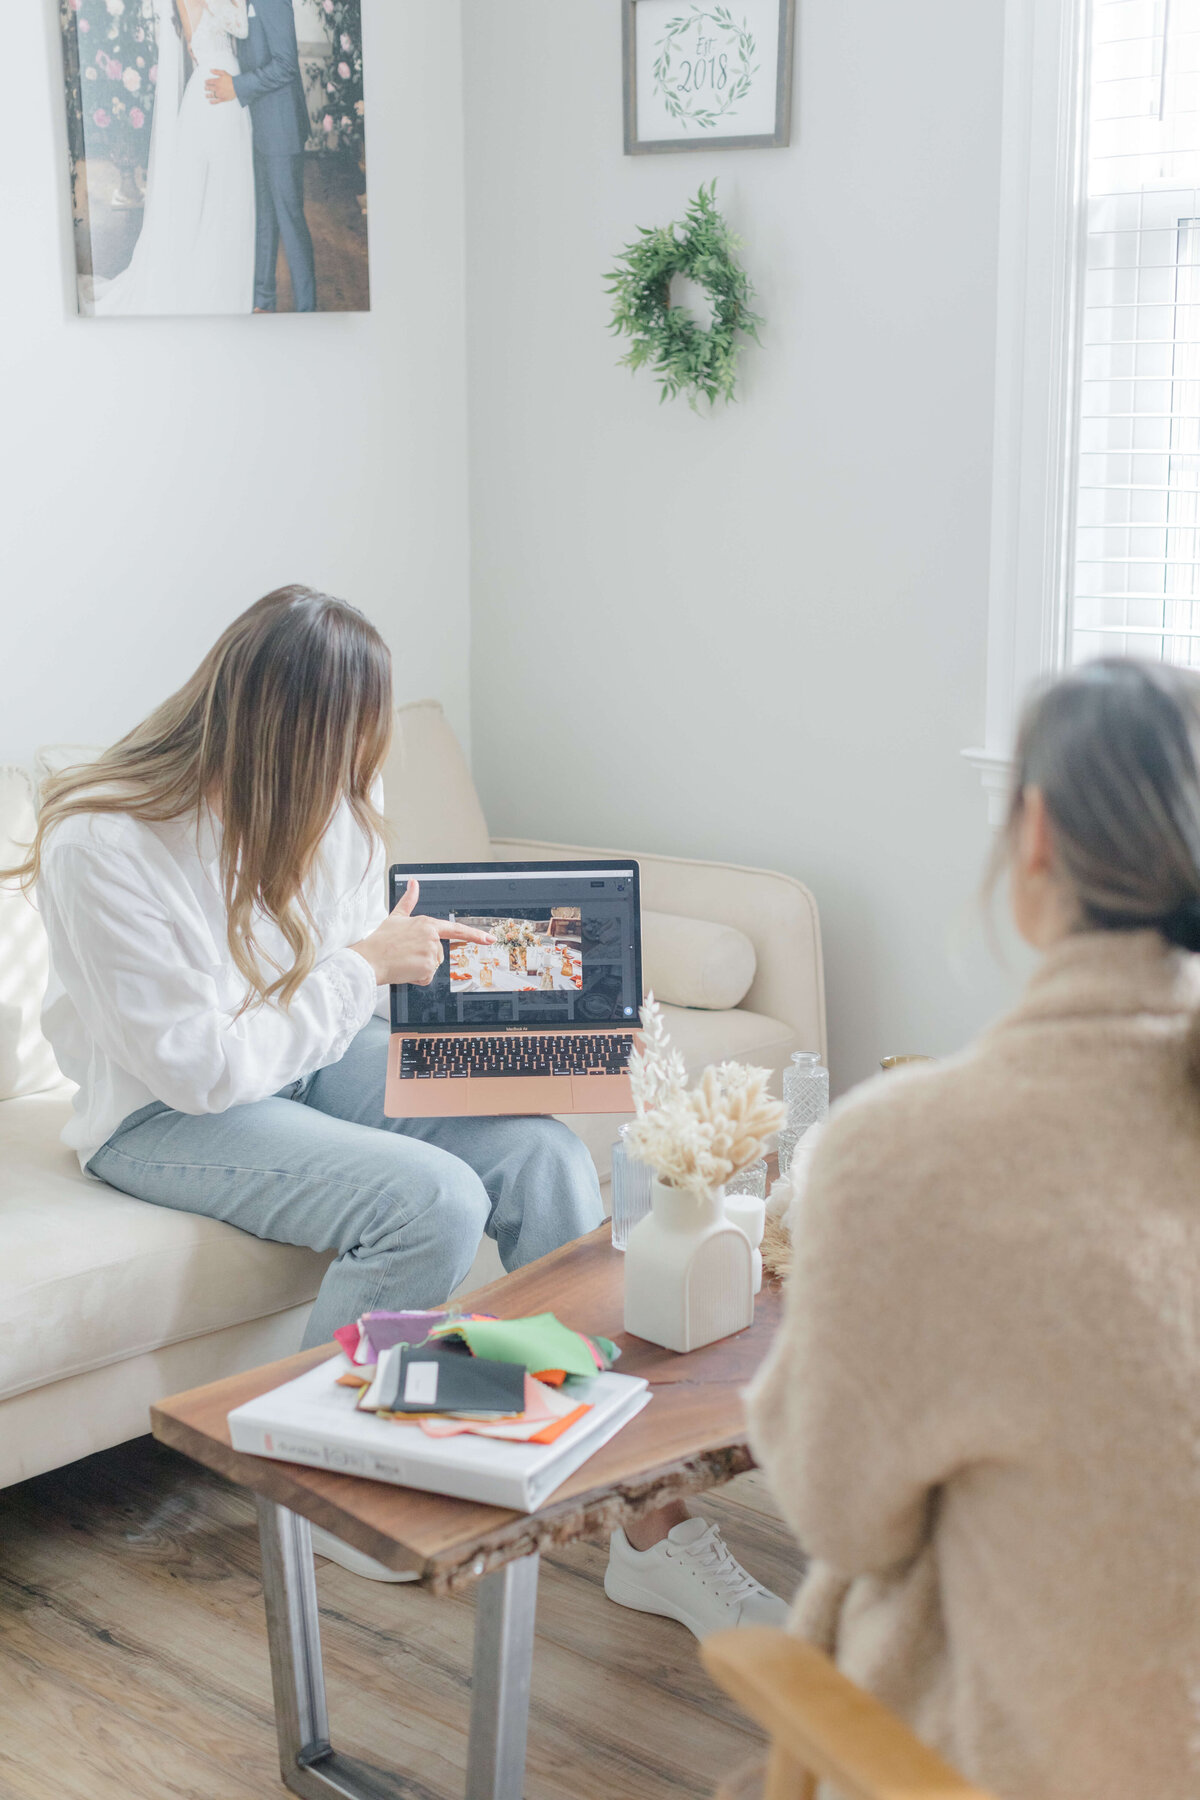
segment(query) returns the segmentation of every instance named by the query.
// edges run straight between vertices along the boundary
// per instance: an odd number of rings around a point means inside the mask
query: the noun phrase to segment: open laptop
[[[431,985],[395,984],[390,991],[392,1027],[384,1112],[395,1117],[632,1112],[627,1060],[635,1039],[642,996],[639,869],[633,860],[594,861],[397,865],[390,870],[390,905],[395,907],[412,876],[421,884],[415,915],[455,920],[493,933],[493,944],[448,944]]]

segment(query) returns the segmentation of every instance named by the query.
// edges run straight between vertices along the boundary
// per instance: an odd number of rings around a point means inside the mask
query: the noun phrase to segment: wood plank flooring
[[[149,1439],[141,1439],[0,1494],[0,1800],[252,1800],[280,1796],[253,1508],[248,1496]],[[579,1544],[543,1557],[530,1731],[527,1800],[704,1800],[723,1774],[753,1753],[759,1736],[703,1675],[690,1634],[674,1623],[614,1607],[603,1595],[604,1548]],[[409,1777],[410,1800],[462,1800],[474,1601],[363,1581],[322,1562],[318,1578],[333,1735],[338,1748]],[[761,1580],[790,1595],[803,1563],[755,1473],[698,1500],[694,1509],[720,1521],[735,1552]]]
[[[317,304],[320,311],[362,311],[370,309],[367,219],[356,198],[363,181],[353,158],[343,153],[306,155],[305,160],[305,213],[313,241],[317,288]],[[293,310],[293,298],[290,274],[281,246],[277,269],[277,310],[281,313]]]

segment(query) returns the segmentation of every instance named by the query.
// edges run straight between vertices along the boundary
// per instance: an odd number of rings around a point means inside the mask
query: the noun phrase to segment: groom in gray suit
[[[205,83],[208,97],[214,104],[234,100],[249,108],[252,122],[257,217],[254,311],[276,311],[276,268],[281,237],[291,276],[295,311],[316,311],[316,288],[313,246],[304,210],[304,146],[311,129],[301,76],[292,0],[253,0],[248,9],[248,36],[239,45],[239,75],[215,71]]]

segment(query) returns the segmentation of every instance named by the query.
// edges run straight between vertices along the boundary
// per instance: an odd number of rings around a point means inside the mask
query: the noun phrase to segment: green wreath
[[[611,329],[633,340],[620,364],[635,370],[649,363],[660,382],[660,402],[685,392],[694,410],[702,396],[712,403],[734,399],[740,332],[759,342],[758,327],[764,321],[749,308],[754,291],[735,253],[741,245],[715,205],[715,183],[700,188],[681,223],[659,228],[639,227],[639,238],[618,259],[618,267],[606,277],[614,302]],[[670,283],[674,275],[687,275],[707,292],[713,307],[712,326],[702,327],[686,307],[671,304]]]

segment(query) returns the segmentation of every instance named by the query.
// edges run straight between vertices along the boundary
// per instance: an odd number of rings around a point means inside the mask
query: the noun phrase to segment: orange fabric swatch
[[[583,1404],[564,1416],[552,1422],[526,1441],[535,1444],[548,1444],[553,1442],[572,1425],[591,1409],[589,1405]]]

